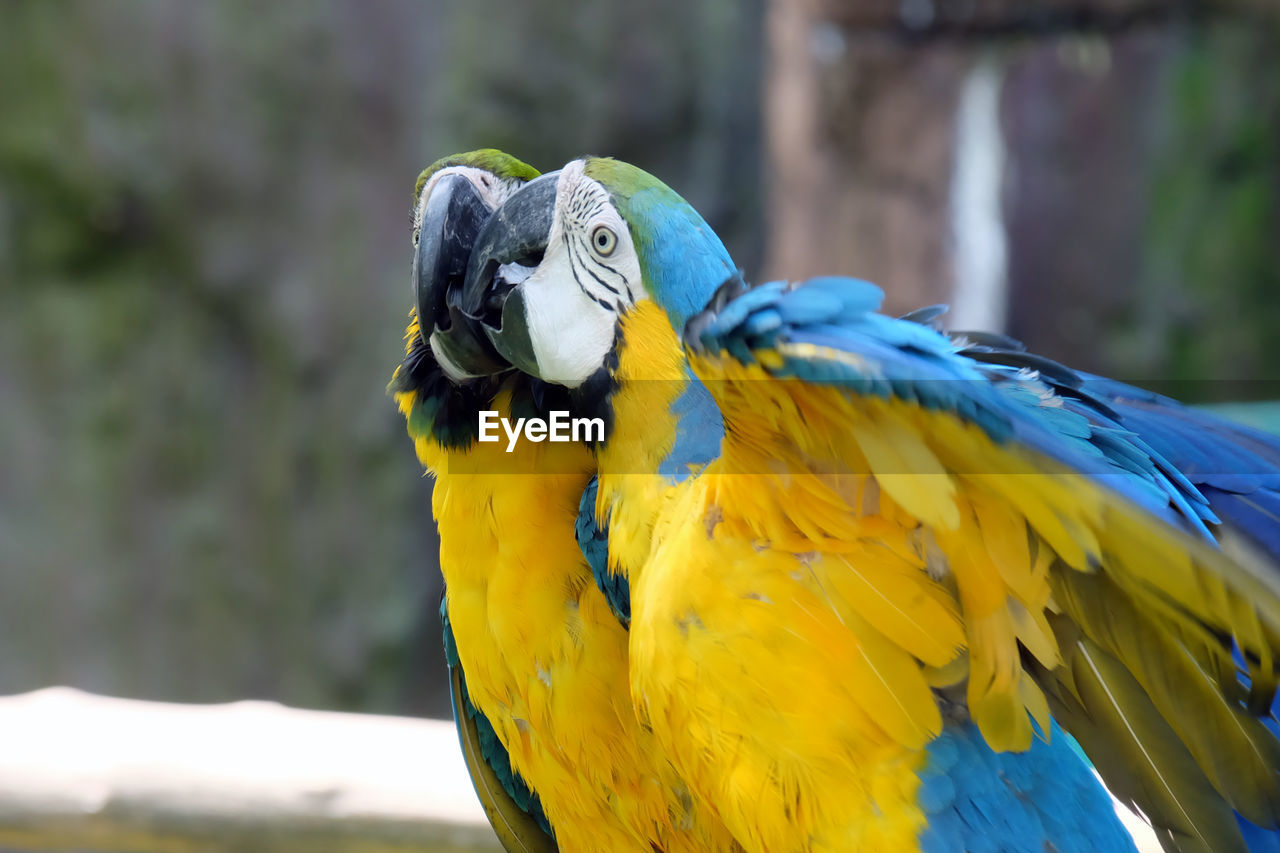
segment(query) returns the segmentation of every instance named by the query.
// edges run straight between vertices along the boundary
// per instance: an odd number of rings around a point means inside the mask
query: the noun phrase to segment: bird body
[[[477,396],[474,384],[449,381],[421,329],[416,310],[405,335],[406,357],[390,386],[422,465],[435,479],[431,505],[440,536],[439,562],[447,590],[442,609],[449,632],[449,654],[455,665],[455,713],[464,746],[475,743],[467,758],[477,790],[504,843],[512,849],[612,850],[651,849],[694,851],[728,849],[729,835],[719,822],[681,796],[682,786],[669,762],[638,723],[630,705],[626,663],[627,634],[597,586],[574,533],[582,494],[595,469],[591,452],[581,444],[523,442],[509,453],[505,444],[474,441],[480,405],[505,417],[537,407],[528,384],[512,377]],[[463,157],[440,162],[495,169],[502,161]]]
[[[600,452],[599,514],[609,518],[611,556],[629,576],[634,605],[630,633],[631,690],[638,711],[696,794],[714,803],[746,850],[962,850],[966,831],[998,841],[1003,823],[1038,827],[1031,841],[1007,837],[1004,849],[1040,849],[1047,838],[1064,850],[1128,850],[1131,846],[1107,798],[1061,732],[1032,751],[996,756],[962,711],[945,718],[932,690],[953,688],[964,672],[966,636],[955,591],[931,578],[918,524],[882,492],[871,475],[814,470],[802,462],[815,448],[796,449],[790,457],[757,441],[777,428],[765,421],[794,410],[803,387],[745,376],[752,394],[738,407],[722,396],[731,383],[700,370],[731,426],[720,457],[676,484],[654,470],[676,440],[675,401],[685,392],[679,343],[661,310],[651,301],[635,306],[622,323],[613,435]],[[1034,798],[995,786],[1007,799],[978,822],[980,797],[954,781],[936,769],[966,770],[930,754],[944,743],[984,760],[986,771],[1003,761],[1028,778],[1043,778],[1044,766],[1088,813],[1093,834],[1047,820]],[[816,434],[840,434],[851,413],[829,400],[831,423],[809,410],[804,423]],[[1004,601],[1006,587],[1000,576],[975,578],[976,596]],[[1042,733],[1050,732],[1048,707],[1041,696],[1035,704]],[[1025,721],[1025,751],[1033,745],[1032,724],[1020,707],[1008,716]],[[1013,702],[1035,686],[1012,684]],[[1047,600],[1049,586],[1041,579],[1034,593]],[[1035,586],[1029,559],[1022,584]]]
[[[615,161],[585,157],[514,192],[480,229],[460,288],[462,372],[560,389],[565,406],[604,417],[605,440],[569,448],[579,479],[549,494],[527,484],[486,493],[459,525],[473,530],[483,506],[501,507],[504,520],[478,550],[450,552],[450,561],[471,559],[469,585],[493,584],[504,569],[476,563],[477,557],[573,536],[600,633],[577,659],[568,656],[554,598],[518,584],[475,610],[457,641],[468,679],[483,679],[496,714],[512,684],[527,685],[527,711],[543,732],[558,732],[565,717],[537,716],[542,703],[596,701],[595,734],[569,733],[554,773],[542,769],[518,723],[494,728],[545,802],[601,797],[598,760],[619,764],[619,754],[591,755],[585,745],[631,737],[656,784],[696,830],[655,849],[832,850],[1128,850],[1132,845],[1069,732],[1120,797],[1142,808],[1169,851],[1265,850],[1280,817],[1280,744],[1272,728],[1280,631],[1280,444],[1120,384],[1077,374],[994,335],[943,335],[918,316],[884,317],[877,287],[845,277],[745,286],[715,233],[680,197],[647,173]],[[537,655],[468,661],[461,648],[493,642],[472,630],[542,650]],[[632,788],[603,799],[631,827],[647,801]],[[595,671],[621,697],[560,691],[561,678],[591,678]],[[568,662],[544,695],[534,684],[555,647]],[[546,810],[562,847],[561,822],[582,816]],[[540,478],[564,460],[528,458]],[[543,603],[512,614],[521,594]],[[630,814],[616,801],[638,797]]]

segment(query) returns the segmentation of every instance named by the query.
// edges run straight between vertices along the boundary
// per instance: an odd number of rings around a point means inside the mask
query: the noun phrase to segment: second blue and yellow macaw
[[[1280,441],[1117,383],[1073,373],[992,335],[946,337],[918,320],[879,315],[880,291],[864,282],[834,278],[746,287],[712,229],[681,199],[654,177],[620,162],[588,157],[512,192],[480,229],[455,298],[456,374],[476,381],[561,387],[560,406],[607,422],[603,442],[561,446],[597,485],[571,523],[584,562],[626,645],[592,644],[625,679],[631,722],[573,735],[580,743],[621,741],[642,752],[702,838],[672,835],[696,849],[799,850],[1132,850],[1106,794],[1062,730],[1072,733],[1116,794],[1143,809],[1169,851],[1275,850],[1280,804],[1280,746],[1271,716],[1280,644]],[[583,758],[559,776],[520,772],[541,799],[562,849],[592,849],[590,827],[558,823],[549,804],[601,797],[592,762]],[[456,645],[470,684],[498,694],[534,671],[499,670],[459,632]],[[547,732],[564,728],[578,709],[557,704],[558,676],[551,677]],[[490,600],[486,617],[500,626],[520,616],[521,602]],[[501,545],[455,556],[478,578]],[[515,759],[528,740],[517,725],[496,734]],[[618,697],[586,696],[593,727]],[[556,474],[535,457],[518,477]],[[564,625],[554,620],[527,630],[559,637]],[[558,804],[560,821],[580,820]]]
[[[457,292],[474,239],[493,209],[539,173],[516,159],[490,149],[443,158],[424,170],[415,187],[414,223],[416,304],[405,338],[405,356],[389,388],[404,415],[419,459],[436,480],[431,503],[440,533],[439,563],[447,586],[442,605],[456,724],[477,793],[504,846],[514,851],[566,850],[729,850],[733,840],[703,802],[690,797],[673,767],[632,713],[627,684],[626,631],[593,578],[592,567],[580,547],[576,521],[595,466],[588,448],[580,445],[524,444],[507,454],[504,443],[477,443],[477,411],[488,408],[502,415],[535,414],[557,405],[558,390],[526,375],[487,375],[499,363],[483,339],[467,332]]]

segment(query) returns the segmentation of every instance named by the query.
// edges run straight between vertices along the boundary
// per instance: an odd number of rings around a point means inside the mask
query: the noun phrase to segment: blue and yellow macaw
[[[740,850],[1131,851],[1108,797],[1062,730],[1070,731],[1114,791],[1148,815],[1167,850],[1190,851],[1274,850],[1280,807],[1280,746],[1272,717],[1280,627],[1280,441],[1124,385],[1072,372],[993,335],[944,336],[917,316],[895,319],[877,313],[882,293],[864,282],[837,277],[746,287],[717,236],[687,203],[650,174],[614,160],[587,157],[526,185],[499,206],[478,234],[456,299],[467,334],[494,347],[471,373],[486,374],[495,356],[516,368],[488,381],[536,380],[565,389],[558,405],[607,424],[575,484],[595,472],[595,487],[573,525],[598,591],[627,630],[624,669],[638,728],[674,769],[681,796],[724,822]],[[490,598],[486,617],[500,626],[525,615],[524,604]],[[503,540],[471,551],[473,575],[488,575]],[[558,638],[564,624],[530,622],[527,642]],[[532,529],[517,511],[495,536],[525,535]],[[525,659],[495,677],[517,681],[537,668]],[[547,702],[558,703],[565,671],[551,675]],[[498,738],[511,751],[525,733],[499,728]],[[483,675],[461,654],[472,690]],[[562,847],[569,826],[547,813]],[[551,444],[524,444],[524,452],[550,452]],[[548,523],[536,535],[562,535]],[[596,849],[627,849],[602,839]]]
[[[521,374],[491,375],[503,364],[483,335],[473,335],[460,305],[465,264],[481,226],[496,207],[539,173],[500,151],[483,150],[445,158],[429,166],[416,181],[414,219],[416,305],[405,336],[405,356],[389,387],[406,419],[420,461],[434,477],[433,508],[440,532],[440,565],[447,586],[442,608],[455,718],[467,764],[479,797],[505,848],[518,851],[563,850],[729,850],[731,836],[703,803],[690,798],[673,768],[631,711],[626,664],[627,635],[595,581],[575,528],[595,464],[587,446],[525,443],[507,454],[504,443],[477,443],[477,411],[489,408],[504,417],[543,412],[565,396],[564,389]]]

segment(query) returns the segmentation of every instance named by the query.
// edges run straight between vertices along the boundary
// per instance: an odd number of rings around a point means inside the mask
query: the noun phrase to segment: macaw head
[[[468,447],[475,438],[477,411],[490,407],[498,385],[497,374],[510,372],[510,365],[498,355],[485,334],[462,308],[462,289],[467,263],[478,235],[492,213],[528,181],[538,176],[537,170],[507,154],[490,149],[449,156],[436,161],[419,175],[414,192],[413,225],[413,280],[416,302],[405,337],[405,355],[388,386],[407,419],[411,436],[451,449]]]
[[[497,357],[487,338],[462,309],[462,286],[467,263],[477,236],[491,214],[523,185],[539,175],[538,171],[504,152],[488,148],[442,158],[425,169],[417,179],[414,194],[413,239],[415,247],[413,277],[416,299],[417,333],[422,345],[430,348],[436,362],[451,381],[460,382],[497,373],[508,366]]]
[[[583,158],[531,182],[513,194],[497,209],[476,240],[463,287],[463,302],[500,355],[523,372],[574,389],[616,366],[616,347],[627,317],[650,303],[662,311],[676,336],[690,317],[704,307],[716,289],[737,271],[719,238],[691,206],[658,179],[629,164],[605,158]]]

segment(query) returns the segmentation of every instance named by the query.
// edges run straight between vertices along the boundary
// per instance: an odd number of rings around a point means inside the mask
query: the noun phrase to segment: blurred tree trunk
[[[547,169],[588,152],[618,156],[661,175],[700,209],[748,270],[759,266],[760,81],[763,0],[657,0],[648,4],[418,0],[291,0],[267,5],[18,1],[6,4],[0,40],[0,626],[0,672],[0,695],[60,682],[104,693],[203,703],[252,695],[307,706],[449,715],[439,612],[441,589],[429,488],[385,385],[402,354],[409,290],[411,188],[419,169],[450,152],[497,145]]]
[[[1280,228],[1280,6],[1268,0],[975,0],[971,2],[771,0],[767,24],[770,47],[766,107],[769,219],[766,267],[771,276],[795,278],[822,273],[856,274],[885,286],[891,312],[939,301],[959,303],[955,322],[1005,328],[1047,354],[1085,368],[1136,378],[1265,377],[1280,357],[1273,330],[1280,325],[1280,252],[1273,237]],[[1191,397],[1275,395],[1273,389],[1181,388]],[[968,310],[976,288],[986,310]]]
[[[844,27],[826,7],[813,0],[772,0],[768,15],[771,68],[766,78],[766,138],[769,149],[766,268],[772,276],[794,278],[836,272],[860,275],[886,287],[894,308],[939,301],[947,296],[946,213],[955,104],[963,76],[972,59],[972,48],[960,45],[921,46],[902,41],[895,33]]]

